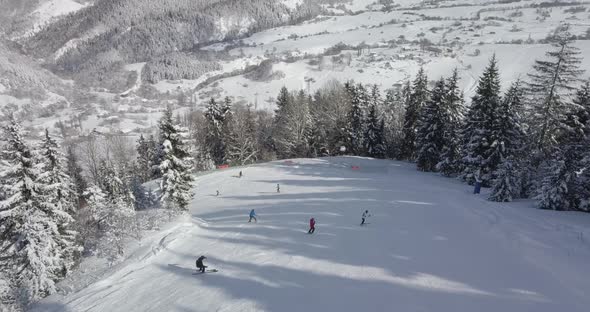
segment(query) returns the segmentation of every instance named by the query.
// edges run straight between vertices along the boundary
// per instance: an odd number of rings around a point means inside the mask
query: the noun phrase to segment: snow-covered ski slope
[[[484,195],[473,195],[469,186],[437,175],[418,172],[410,163],[346,157],[295,161],[291,164],[280,161],[243,168],[244,178],[236,178],[240,169],[230,169],[198,178],[195,197],[189,217],[154,237],[151,248],[129,260],[110,276],[78,292],[62,298],[53,295],[38,305],[36,311],[374,311],[587,311],[590,304],[590,280],[587,275],[590,258],[590,214],[562,213],[533,209],[530,202],[502,204],[487,202]],[[214,274],[193,275],[198,255],[207,255],[206,264],[220,271]],[[317,219],[316,234],[307,235],[308,219],[313,216]],[[359,226],[361,213],[367,208],[372,214],[367,226]],[[247,223],[249,210],[256,209],[259,223]],[[276,193],[276,183],[281,185],[281,194]],[[352,165],[360,166],[360,170],[351,170]]]

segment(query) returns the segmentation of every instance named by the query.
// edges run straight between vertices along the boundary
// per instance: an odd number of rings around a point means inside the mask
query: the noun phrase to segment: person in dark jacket
[[[316,223],[314,218],[311,218],[309,222],[310,222],[310,228],[308,232],[309,234],[313,234],[315,230],[315,223]]]
[[[203,262],[205,258],[206,259],[208,259],[204,256],[200,256],[196,261],[196,265],[200,272],[204,273],[207,266],[205,266]]]

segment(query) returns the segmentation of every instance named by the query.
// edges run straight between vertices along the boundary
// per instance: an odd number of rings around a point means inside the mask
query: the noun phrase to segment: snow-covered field
[[[472,195],[469,187],[454,180],[419,172],[409,163],[345,157],[308,160],[297,159],[290,163],[280,161],[244,168],[244,178],[237,178],[238,168],[198,177],[195,190],[196,194],[189,215],[160,234],[144,240],[144,250],[122,264],[107,277],[77,292],[64,297],[52,296],[41,302],[34,311],[374,311],[586,311],[590,303],[590,282],[586,273],[590,255],[590,215],[536,210],[529,201],[503,204],[487,202],[484,195]],[[206,254],[209,267],[219,269],[217,273],[195,275],[195,258]],[[372,214],[368,225],[359,227],[360,215],[367,208]],[[314,235],[306,234],[309,217],[316,217],[317,229]],[[255,209],[259,217],[258,223],[247,223],[249,209]],[[276,192],[276,183],[281,185],[281,193]],[[361,170],[351,170],[352,165],[359,166]]]

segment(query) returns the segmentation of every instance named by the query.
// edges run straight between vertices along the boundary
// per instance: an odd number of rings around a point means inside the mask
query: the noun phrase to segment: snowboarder
[[[240,171],[239,174],[239,178],[241,178],[243,174],[242,175],[242,171]]]
[[[220,194],[219,190],[216,191],[216,196],[219,196]]]
[[[316,223],[314,218],[312,217],[309,222],[310,224],[310,228],[308,232],[308,234],[313,234],[315,230],[315,223]]]
[[[204,265],[203,260],[208,258],[204,257],[206,256],[200,256],[196,261],[196,265],[199,271],[203,273],[205,273],[205,269],[208,267]]]
[[[362,221],[360,225],[364,225],[367,218],[371,216],[368,211],[369,210],[365,210],[365,212],[363,212],[362,217]]]
[[[277,193],[280,193],[280,186],[278,183],[276,189],[277,189]]]
[[[253,208],[250,212],[249,217],[249,222],[248,220],[249,224],[252,220],[253,218],[256,223],[257,221],[256,214],[254,209]]]

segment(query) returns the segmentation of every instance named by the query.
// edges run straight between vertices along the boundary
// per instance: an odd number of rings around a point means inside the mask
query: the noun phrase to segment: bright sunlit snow
[[[586,311],[590,303],[590,280],[584,275],[590,256],[588,243],[590,221],[583,213],[534,210],[530,201],[502,204],[485,201],[486,194],[472,196],[470,187],[453,180],[416,171],[413,165],[407,163],[356,158],[330,158],[328,159],[280,161],[214,173],[197,178],[196,193],[189,215],[158,234],[145,238],[142,247],[104,279],[66,297],[52,296],[42,301],[34,311],[537,311]],[[220,272],[195,275],[195,259],[201,255],[208,256],[204,263]],[[308,221],[313,216],[317,222],[315,234],[307,235]],[[365,226],[359,226],[361,214],[366,209],[372,215]],[[250,209],[256,209],[258,222],[247,223]],[[351,170],[351,166],[359,166],[361,170]],[[245,175],[237,178],[240,169]],[[279,183],[281,192],[275,192]]]

